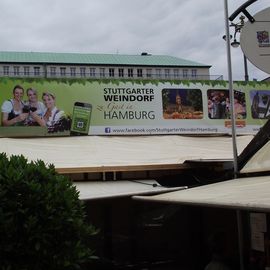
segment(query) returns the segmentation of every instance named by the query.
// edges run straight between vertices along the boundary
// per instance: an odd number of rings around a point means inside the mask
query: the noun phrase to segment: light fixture
[[[236,23],[233,23],[233,22],[228,26],[233,27],[234,31],[233,35],[229,35],[231,41],[232,38],[234,40],[231,42],[231,46],[234,48],[238,48],[240,45],[240,43],[237,38],[238,38],[238,36],[241,32],[241,31],[244,26],[245,20],[244,22],[245,16],[242,15],[239,17],[240,21]],[[244,65],[245,77],[245,81],[248,81],[249,79],[248,73],[247,60],[245,55],[243,52],[244,60]],[[226,41],[227,37],[226,35],[223,35],[222,39]],[[254,2],[258,0],[248,0]],[[231,15],[230,21],[233,17]]]
[[[231,46],[234,48],[238,48],[240,46],[240,42],[238,42],[235,38],[233,42],[231,42]]]
[[[238,48],[240,46],[240,42],[238,41],[237,40],[237,34],[240,34],[242,29],[244,25],[244,22],[245,16],[241,15],[239,19],[241,20],[237,23],[231,23],[230,26],[233,27],[234,27],[234,32],[233,39],[234,39],[232,43],[231,44],[232,47],[234,48]]]
[[[225,35],[224,34],[222,38],[224,38],[222,39],[226,41],[227,40],[227,36]],[[232,35],[228,35],[230,36],[230,41],[232,39]]]

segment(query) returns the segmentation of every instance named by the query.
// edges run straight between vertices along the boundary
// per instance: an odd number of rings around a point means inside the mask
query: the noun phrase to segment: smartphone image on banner
[[[91,117],[92,109],[92,105],[88,103],[79,102],[75,102],[74,104],[73,111],[72,122],[71,131],[71,135],[87,135],[89,131]]]

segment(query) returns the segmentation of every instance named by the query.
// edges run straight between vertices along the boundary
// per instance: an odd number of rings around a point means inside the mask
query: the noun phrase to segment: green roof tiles
[[[31,63],[54,64],[75,64],[106,65],[114,65],[147,66],[179,66],[188,67],[192,66],[197,67],[210,67],[210,65],[206,65],[199,63],[175,57],[171,56],[161,55],[133,55],[111,54],[95,54],[73,53],[62,53],[40,52],[12,52],[2,51],[0,54],[0,63]]]

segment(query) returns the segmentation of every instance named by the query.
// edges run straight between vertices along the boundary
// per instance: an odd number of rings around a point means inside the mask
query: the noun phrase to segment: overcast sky
[[[145,52],[160,55],[169,55],[191,60],[205,64],[212,65],[211,75],[222,75],[227,78],[226,44],[222,38],[225,33],[224,10],[224,0],[104,0],[0,0],[1,19],[0,36],[0,51],[64,52],[138,54]],[[236,49],[232,48],[233,80],[244,79],[243,62],[243,55],[240,48]],[[252,15],[270,6],[270,0],[259,0],[247,8]],[[259,70],[251,64],[248,64],[250,79],[256,78],[259,80],[269,76]],[[247,0],[228,0],[229,10],[229,15]]]

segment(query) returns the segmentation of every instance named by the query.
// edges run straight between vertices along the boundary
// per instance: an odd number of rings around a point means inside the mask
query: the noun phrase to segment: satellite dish
[[[266,73],[270,74],[270,7],[261,11],[254,15],[255,22],[251,23],[250,21],[246,22],[241,32],[240,41],[242,51],[252,64],[253,64],[258,68]]]

